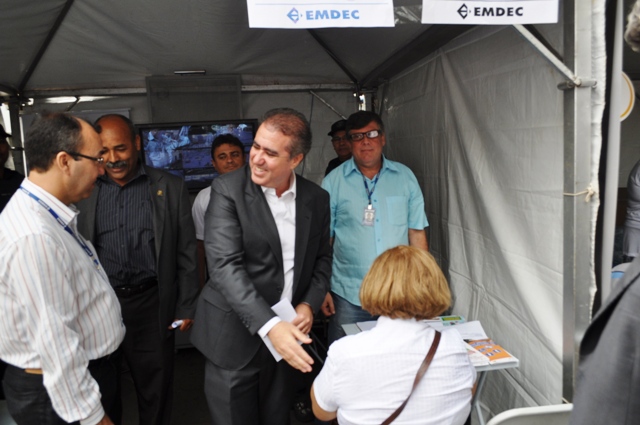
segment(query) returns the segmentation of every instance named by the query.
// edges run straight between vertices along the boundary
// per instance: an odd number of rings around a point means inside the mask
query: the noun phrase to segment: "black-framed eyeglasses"
[[[349,134],[349,138],[353,141],[362,141],[366,135],[367,140],[368,139],[374,139],[379,137],[382,133],[382,131],[378,129],[374,130],[371,130],[367,132],[359,133],[353,133]]]
[[[103,165],[105,161],[103,157],[94,157],[85,155],[77,152],[71,151],[64,151],[68,154],[74,158],[74,160],[79,160],[75,157],[79,157],[91,160],[95,162],[100,165]]]

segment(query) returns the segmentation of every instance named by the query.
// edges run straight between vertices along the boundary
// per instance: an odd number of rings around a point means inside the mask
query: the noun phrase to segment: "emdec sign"
[[[249,26],[253,28],[285,28],[296,29],[334,27],[394,27],[393,0],[337,0],[329,1],[307,0],[300,0],[281,2],[270,0],[247,0],[249,16]]]
[[[458,24],[481,25],[500,25],[546,23],[557,23],[559,7],[558,0],[522,0],[498,1],[476,0],[472,1],[454,0],[423,0],[422,23],[429,24]]]

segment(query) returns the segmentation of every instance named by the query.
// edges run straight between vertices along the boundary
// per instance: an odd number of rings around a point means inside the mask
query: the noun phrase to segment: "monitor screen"
[[[256,119],[248,120],[233,120],[187,123],[149,124],[138,125],[141,142],[142,154],[145,164],[152,167],[166,170],[183,178],[189,190],[196,191],[208,186],[218,174],[211,164],[211,147],[214,139],[221,134],[231,134],[239,138],[245,147],[245,155],[247,155],[252,145],[258,124]]]

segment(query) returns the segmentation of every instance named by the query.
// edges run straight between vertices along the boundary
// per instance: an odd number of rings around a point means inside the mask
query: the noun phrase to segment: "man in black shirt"
[[[126,333],[122,346],[123,355],[129,367],[138,399],[139,425],[169,425],[171,417],[174,358],[174,329],[187,332],[193,321],[198,290],[196,267],[196,238],[187,189],[183,179],[166,171],[148,167],[140,162],[138,154],[141,142],[134,125],[128,118],[120,115],[105,115],[95,122],[102,141],[106,175],[99,177],[91,197],[77,204],[79,211],[78,230],[94,244],[101,263],[120,302]]]
[[[325,176],[329,174],[334,169],[346,161],[350,159],[352,155],[351,150],[351,145],[347,139],[346,130],[346,120],[342,119],[332,124],[331,130],[328,134],[331,138],[334,150],[338,156],[329,162],[325,172]]]

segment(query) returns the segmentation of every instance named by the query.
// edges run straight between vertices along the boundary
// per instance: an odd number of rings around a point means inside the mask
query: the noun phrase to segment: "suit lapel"
[[[149,178],[149,186],[150,194],[153,210],[153,215],[154,237],[156,252],[156,258],[160,258],[160,253],[163,237],[164,222],[168,195],[167,190],[166,181],[162,175],[158,176],[149,173],[149,169],[145,168],[146,171]]]
[[[311,200],[300,187],[301,178],[298,175],[297,179],[296,214],[296,231],[295,246],[294,269],[293,291],[294,295],[298,286],[302,267],[305,261],[306,250],[309,238],[312,214],[312,210],[310,205]]]
[[[247,206],[252,212],[252,217],[255,222],[254,231],[260,232],[264,233],[271,249],[278,262],[280,269],[283,269],[283,259],[281,243],[274,218],[261,187],[251,181],[250,168],[246,166],[247,170],[247,180],[245,191]]]

